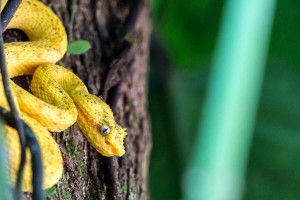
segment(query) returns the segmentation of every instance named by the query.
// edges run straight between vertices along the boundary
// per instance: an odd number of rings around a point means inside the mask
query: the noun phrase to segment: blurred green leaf
[[[151,85],[156,89],[154,90],[150,90],[150,96],[149,103],[152,125],[152,130],[154,147],[151,154],[150,173],[150,181],[151,199],[155,200],[164,199],[171,199],[173,200],[180,199],[180,178],[178,158],[179,157],[176,149],[174,149],[174,139],[173,135],[175,130],[177,130],[177,126],[171,126],[172,120],[169,112],[170,106],[169,102],[165,101],[168,97],[168,93],[164,85],[161,80],[155,79],[157,80],[152,79]],[[151,73],[153,76],[157,71],[152,70]],[[177,112],[175,109],[173,113],[175,116]]]
[[[77,40],[75,41],[69,42],[67,49],[67,53],[71,54],[72,55],[79,55],[87,52],[91,47],[90,43],[86,40]]]
[[[166,45],[171,53],[171,56],[175,64],[175,66],[183,68],[189,68],[202,67],[199,65],[204,59],[206,60],[211,57],[215,43],[219,22],[220,15],[223,2],[216,0],[206,0],[198,1],[194,0],[182,1],[178,0],[170,1],[162,1],[156,0],[152,2],[153,14],[154,32],[160,34]]]
[[[6,168],[7,170],[6,161],[8,159],[6,159],[4,145],[4,125],[2,117],[0,117],[0,199],[9,199],[8,196],[8,192],[9,188],[7,182],[7,173]]]
[[[300,69],[297,65],[286,62],[280,61],[276,60],[271,60],[267,68],[265,80],[262,92],[261,103],[258,115],[257,122],[248,169],[247,187],[245,195],[245,200],[262,199],[270,199],[274,200],[289,199],[300,199],[300,194],[298,186],[300,185],[300,171],[299,167],[300,161],[300,122],[300,93],[298,92],[300,87]]]
[[[56,189],[56,185],[54,185],[54,186],[45,190],[44,189],[44,193],[45,197],[47,197],[55,193]]]
[[[300,35],[300,27],[298,21],[300,18],[300,14],[299,9],[300,5],[300,1],[288,0],[279,0],[278,3],[275,18],[271,43],[270,54],[272,58],[288,60],[290,62],[300,64],[300,41],[298,36]],[[289,66],[292,67],[298,67],[300,66],[294,65]]]

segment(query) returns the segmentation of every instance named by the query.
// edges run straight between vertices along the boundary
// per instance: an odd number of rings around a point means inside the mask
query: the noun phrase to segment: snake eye
[[[100,131],[101,129],[101,133],[103,136],[107,136],[110,132],[110,130],[109,126],[105,125],[102,125]]]

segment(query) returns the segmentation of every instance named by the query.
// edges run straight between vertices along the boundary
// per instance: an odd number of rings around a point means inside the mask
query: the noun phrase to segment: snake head
[[[125,151],[123,141],[126,135],[127,135],[126,130],[116,123],[112,112],[109,106],[103,101],[99,98],[93,95],[89,94],[84,94],[76,92],[71,95],[74,96],[78,96],[75,98],[73,98],[75,104],[78,110],[78,114],[77,123],[84,134],[88,140],[97,151],[103,155],[108,157],[113,156],[120,156],[124,155]],[[77,100],[82,99],[84,100]]]
[[[104,138],[105,145],[102,145],[101,150],[102,148],[102,155],[109,156],[120,156],[124,155],[125,151],[123,143],[123,141],[126,135],[127,135],[126,130],[126,129],[121,127],[121,126],[116,123],[108,123],[104,122],[102,126],[100,128],[100,134],[102,134]],[[109,124],[111,125],[106,125]]]
[[[103,117],[100,121],[97,135],[102,135],[102,137],[98,139],[97,143],[93,145],[102,155],[107,156],[120,156],[124,155],[125,151],[124,147],[123,142],[124,139],[127,134],[126,129],[117,124],[112,118],[107,117],[110,115],[106,115],[106,118],[104,115]]]

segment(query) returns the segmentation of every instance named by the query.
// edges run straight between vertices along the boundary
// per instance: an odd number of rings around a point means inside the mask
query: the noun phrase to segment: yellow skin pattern
[[[42,154],[44,174],[44,189],[50,188],[58,182],[62,175],[63,171],[63,160],[58,146],[48,131],[54,131],[58,132],[64,130],[76,122],[88,140],[98,152],[105,156],[122,156],[125,152],[123,141],[127,134],[125,129],[116,123],[114,119],[113,114],[109,106],[99,98],[89,93],[83,82],[74,74],[68,70],[54,64],[62,58],[66,51],[67,43],[67,38],[65,30],[61,22],[58,18],[47,6],[36,0],[23,0],[8,27],[8,29],[18,29],[23,31],[29,38],[29,42],[14,42],[5,44],[6,61],[10,77],[34,74],[32,79],[31,88],[34,95],[24,90],[11,81],[14,97],[17,100],[22,119],[31,127],[36,136],[41,148]],[[16,131],[10,127],[6,127],[6,140],[9,157],[11,182],[15,184],[16,176],[20,161],[20,146],[18,136]],[[32,176],[30,160],[30,154],[27,149],[27,159],[25,167],[23,185],[23,191],[32,192]],[[0,87],[0,106],[8,108],[5,98],[1,80]],[[101,134],[101,125],[106,125],[110,128],[110,132],[106,137]]]

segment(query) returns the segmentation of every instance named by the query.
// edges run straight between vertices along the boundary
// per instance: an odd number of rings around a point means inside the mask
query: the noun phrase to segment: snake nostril
[[[105,140],[105,144],[110,145],[111,143],[109,141]]]

